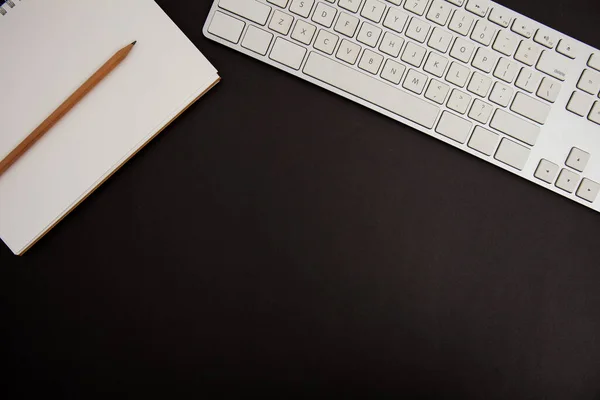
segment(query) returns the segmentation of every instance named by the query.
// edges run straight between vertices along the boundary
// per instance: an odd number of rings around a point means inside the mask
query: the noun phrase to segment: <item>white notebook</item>
[[[153,0],[0,0],[0,44],[0,160],[9,153],[87,79],[118,50],[137,39],[137,43],[127,58],[81,102],[0,177],[0,237],[15,254],[22,254],[167,125],[219,80],[216,70],[158,6]]]

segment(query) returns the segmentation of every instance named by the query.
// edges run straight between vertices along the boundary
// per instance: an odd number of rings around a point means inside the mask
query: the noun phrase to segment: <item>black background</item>
[[[239,390],[276,391],[279,398],[322,393],[370,397],[494,399],[600,399],[600,215],[394,121],[206,39],[201,32],[211,1],[162,0],[158,2],[219,70],[223,80],[32,249],[19,259],[0,243],[0,315],[2,362],[7,369],[0,378],[11,399],[25,397],[38,390],[64,398],[88,398],[94,393],[165,393],[171,396],[194,393],[216,398]],[[503,4],[600,49],[600,3],[596,0],[503,0]]]

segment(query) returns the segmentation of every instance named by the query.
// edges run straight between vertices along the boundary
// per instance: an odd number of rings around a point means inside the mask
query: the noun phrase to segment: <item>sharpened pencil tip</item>
[[[137,43],[137,40],[133,42],[130,44],[135,45]]]

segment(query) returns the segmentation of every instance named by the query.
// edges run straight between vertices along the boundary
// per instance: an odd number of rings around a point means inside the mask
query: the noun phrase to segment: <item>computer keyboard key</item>
[[[360,5],[362,0],[339,0],[339,6],[344,9],[345,9],[354,13],[358,12]]]
[[[600,91],[600,73],[587,69],[583,71],[583,72],[577,84],[577,88],[586,92],[593,95],[597,95]]]
[[[386,7],[384,3],[380,1],[376,0],[366,0],[365,4],[360,15],[376,23],[380,22]]]
[[[453,89],[453,90],[447,103],[448,108],[461,114],[465,114],[467,110],[471,100],[471,96],[457,89]]]
[[[447,96],[450,89],[448,85],[445,84],[434,79],[431,79],[428,88],[426,91],[425,96],[426,98],[439,104],[443,104]]]
[[[440,112],[439,108],[428,102],[393,86],[319,54],[314,52],[309,55],[304,68],[304,73],[314,78],[384,109],[397,115],[430,129],[432,129]]]
[[[536,144],[540,131],[540,127],[501,109],[497,109],[490,123],[490,126],[495,129],[527,144],[533,146]]]
[[[479,73],[480,72],[475,72],[471,77],[471,79],[467,88],[468,91],[481,97],[486,97],[492,86],[492,80],[486,76]]]
[[[208,32],[233,43],[238,43],[245,26],[245,22],[224,13],[217,11],[214,16],[208,28]]]
[[[379,50],[386,54],[396,58],[399,56],[401,48],[404,43],[404,39],[393,34],[389,32],[386,32],[379,46]]]
[[[545,50],[542,54],[536,66],[537,69],[549,75],[562,81],[565,80],[571,65],[571,60],[557,53],[550,51]]]
[[[501,82],[496,82],[492,91],[489,97],[489,100],[494,103],[503,107],[507,107],[511,100],[514,93],[513,87],[500,83]]]
[[[315,26],[304,21],[299,19],[297,21],[291,36],[294,39],[304,44],[308,45],[312,40],[315,34],[316,30]]]
[[[600,185],[596,182],[586,178],[584,178],[581,183],[578,190],[577,189],[576,195],[580,198],[592,203],[596,200],[600,191]]]
[[[489,0],[468,0],[468,1],[465,7],[467,10],[481,17],[485,16],[488,10],[489,6]]]
[[[446,53],[451,43],[453,38],[452,34],[449,33],[441,29],[436,27],[432,33],[428,41],[428,46],[442,53]]]
[[[241,44],[242,46],[263,56],[266,55],[269,46],[273,38],[273,34],[251,25],[248,29]]]
[[[288,0],[268,0],[266,1],[272,4],[276,5],[282,8],[286,8],[288,3]]]
[[[600,71],[600,53],[595,53],[591,55],[588,61],[588,66],[598,71]]]
[[[588,119],[593,122],[600,125],[600,102],[596,101],[589,115],[588,114]]]
[[[383,61],[383,56],[370,50],[366,49],[364,52],[358,65],[361,69],[375,75],[377,74],[381,65]]]
[[[563,169],[561,172],[555,185],[559,188],[571,194],[576,188],[579,181],[579,175],[567,169]]]
[[[470,73],[470,69],[462,65],[457,62],[453,62],[450,67],[446,75],[446,79],[447,81],[456,85],[460,87],[464,87],[466,83]]]
[[[407,63],[416,67],[420,67],[427,52],[426,49],[419,46],[411,42],[408,42],[402,55],[401,60]]]
[[[405,33],[406,36],[420,43],[424,43],[429,32],[431,25],[428,23],[418,18],[413,17]]]
[[[569,167],[577,171],[582,172],[584,171],[588,163],[590,158],[590,154],[578,148],[574,147],[569,154],[565,163]]]
[[[275,42],[271,51],[270,56],[271,59],[293,69],[298,70],[300,67],[306,53],[306,49],[287,40],[280,37],[278,37]]]
[[[359,24],[359,19],[356,17],[345,13],[341,13],[338,19],[334,28],[335,31],[344,35],[351,38],[355,35]]]
[[[522,170],[525,166],[528,160],[530,153],[529,149],[508,139],[504,138],[501,142],[495,155],[494,158],[503,163],[519,170]]]
[[[461,7],[467,1],[465,0],[446,0],[449,2],[459,7]]]
[[[515,63],[510,61],[506,58],[500,58],[496,67],[494,71],[494,76],[508,83],[512,83],[516,76],[519,71],[519,66]]]
[[[405,9],[420,16],[424,14],[426,8],[429,1],[430,0],[411,0],[405,2],[404,9]]]
[[[542,159],[539,164],[534,174],[535,177],[547,183],[552,184],[556,178],[559,170],[559,166],[547,160]]]
[[[568,57],[569,58],[574,59],[576,58],[578,53],[577,49],[577,45],[572,42],[572,41],[565,39],[561,39],[557,47],[557,51],[562,54]]]
[[[426,16],[427,19],[439,25],[444,26],[448,20],[450,14],[453,8],[444,0],[434,0],[432,3]]]
[[[361,47],[345,39],[341,43],[336,54],[337,58],[350,64],[353,65],[355,64],[359,54],[361,51]]]
[[[488,156],[492,155],[498,144],[499,140],[499,135],[479,126],[476,126],[470,139],[468,143],[469,147],[479,152]]]
[[[312,21],[317,23],[328,28],[332,26],[334,20],[337,13],[337,10],[333,7],[326,5],[325,3],[319,2],[317,5],[313,14]]]
[[[418,72],[414,69],[410,69],[407,75],[403,84],[403,87],[417,94],[421,94],[423,91],[427,82],[427,76]]]
[[[271,7],[253,0],[246,0],[242,1],[236,0],[219,0],[219,7],[224,9],[258,24],[264,26],[266,23],[272,8]]]
[[[491,87],[492,83],[492,79],[476,71],[472,76],[467,89],[468,91],[477,95],[484,98],[486,97]]]
[[[438,77],[442,77],[448,63],[448,59],[434,52],[430,52],[426,62],[423,68],[425,71],[430,73]]]
[[[395,8],[390,8],[383,23],[384,26],[398,33],[402,32],[408,20],[409,16],[405,13]]]
[[[515,84],[517,87],[530,93],[536,92],[536,91],[540,84],[542,78],[541,74],[536,71],[526,68],[522,68],[516,81]]]
[[[578,91],[574,91],[567,105],[566,109],[571,112],[582,117],[586,117],[589,113],[592,107],[593,99],[589,96],[583,93]]]
[[[496,64],[498,57],[492,52],[480,47],[478,49],[472,62],[472,66],[486,73],[490,73]]]
[[[496,26],[484,20],[478,20],[473,31],[471,35],[471,39],[477,42],[486,46],[490,45],[493,37],[494,37],[496,30]]]
[[[382,32],[380,28],[365,22],[361,27],[357,39],[360,42],[364,44],[374,48],[376,45]]]
[[[316,0],[292,0],[289,10],[293,13],[307,19]]]
[[[336,45],[338,41],[338,37],[330,32],[324,30],[320,30],[315,41],[314,46],[317,49],[329,55],[333,54]]]
[[[519,92],[516,95],[510,109],[518,114],[523,116],[540,124],[544,124],[551,110],[550,106],[529,96]]]
[[[463,144],[465,143],[470,133],[473,124],[467,120],[459,117],[449,112],[444,111],[436,128],[436,132],[457,142]]]
[[[511,18],[509,14],[503,10],[499,8],[493,8],[489,15],[488,19],[493,22],[504,28],[506,28],[509,26]]]
[[[487,123],[492,113],[494,108],[492,105],[482,101],[477,98],[473,103],[469,112],[469,117],[474,120],[483,124]]]
[[[534,41],[544,46],[553,49],[556,44],[557,40],[557,36],[553,33],[547,30],[542,28],[543,29],[538,29],[534,37]]]
[[[507,56],[512,56],[518,46],[520,41],[517,36],[509,32],[503,30],[498,33],[493,45],[493,49]]]
[[[521,41],[515,55],[515,59],[529,66],[535,65],[539,59],[542,49],[539,45],[534,44],[527,41]]]
[[[468,63],[475,48],[475,45],[471,41],[467,41],[459,37],[455,41],[450,52],[450,56],[463,62]]]
[[[465,36],[467,35],[473,23],[474,19],[473,15],[464,11],[459,9],[460,10],[456,10],[452,17],[451,21],[448,27],[450,30]]]
[[[537,92],[537,96],[552,103],[555,102],[560,92],[562,85],[554,80],[550,78],[544,77],[540,86]]]
[[[384,79],[397,85],[401,82],[402,77],[406,69],[404,65],[398,63],[392,60],[388,59],[385,64],[382,70],[381,77]]]
[[[526,38],[530,38],[532,37],[534,32],[533,25],[533,24],[527,21],[522,18],[517,18],[513,23],[511,30],[516,33]]]
[[[269,29],[270,29],[283,35],[287,35],[290,30],[294,20],[294,17],[286,13],[284,13],[276,9],[269,25]]]

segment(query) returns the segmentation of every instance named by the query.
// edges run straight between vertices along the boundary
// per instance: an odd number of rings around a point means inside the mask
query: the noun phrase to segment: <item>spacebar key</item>
[[[425,127],[431,129],[434,125],[440,110],[439,108],[419,98],[414,96],[337,62],[313,52],[309,56],[303,71],[306,74],[321,81],[360,98]]]

